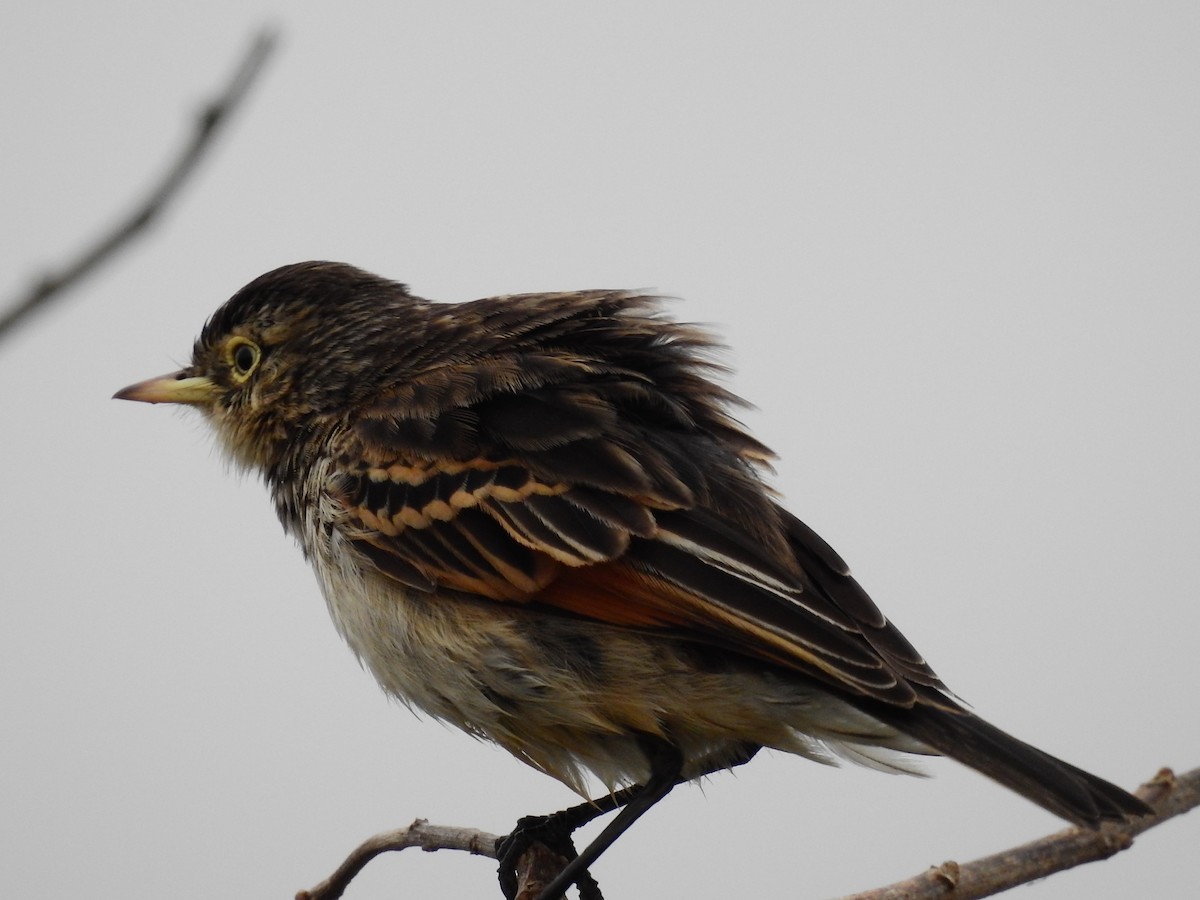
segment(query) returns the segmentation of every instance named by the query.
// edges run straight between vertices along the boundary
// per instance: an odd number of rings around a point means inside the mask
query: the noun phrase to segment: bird
[[[624,810],[542,897],[557,897],[636,819],[676,785],[744,762],[765,747],[823,762],[846,760],[890,771],[911,771],[914,757],[942,754],[965,764],[1069,822],[1090,828],[1147,814],[1150,807],[1119,787],[1008,735],[966,707],[868,596],[837,552],[786,507],[768,483],[774,455],[735,418],[746,403],[722,385],[721,343],[706,329],[670,318],[660,297],[637,291],[593,290],[505,295],[458,303],[428,302],[396,282],[343,263],[312,260],[276,268],[241,288],[206,321],[182,370],[125,387],[115,398],[192,407],[205,417],[230,460],[264,480],[284,530],[296,539],[314,570],[333,622],[350,648],[388,694],[415,710],[494,743],[588,799],[592,777],[610,792],[623,789]]]

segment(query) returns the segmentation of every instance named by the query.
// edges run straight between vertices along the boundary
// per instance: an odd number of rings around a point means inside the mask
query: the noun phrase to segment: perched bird
[[[410,706],[495,743],[586,796],[587,772],[608,786],[641,785],[614,836],[677,783],[742,761],[764,746],[823,761],[841,758],[887,769],[906,769],[906,753],[945,754],[979,771],[1064,819],[1090,827],[1150,811],[1131,794],[1002,732],[963,707],[851,576],[841,557],[780,504],[761,476],[773,455],[730,415],[740,401],[714,382],[716,345],[703,330],[664,319],[655,297],[610,290],[504,296],[451,305],[413,297],[405,286],[339,263],[305,262],[270,271],[241,289],[208,320],[183,370],[124,388],[117,398],[191,405],[202,412],[233,461],[263,477],[285,530],[296,537],[312,564],[338,631],[387,692]]]

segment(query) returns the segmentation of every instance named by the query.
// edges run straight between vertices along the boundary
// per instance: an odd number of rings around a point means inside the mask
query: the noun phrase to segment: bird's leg
[[[684,780],[681,776],[682,761],[676,748],[664,740],[647,736],[643,740],[651,767],[651,775],[645,784],[632,786],[591,801],[545,816],[528,816],[519,820],[512,833],[500,839],[497,845],[500,884],[505,897],[512,900],[517,890],[515,867],[518,860],[531,844],[540,842],[571,861],[541,894],[538,900],[557,900],[573,882],[579,885],[582,900],[601,900],[599,886],[586,870],[633,822]],[[581,854],[577,853],[570,836],[574,831],[602,815],[617,809],[622,811]],[[750,761],[761,747],[747,743],[733,759],[726,757],[700,764],[698,772],[688,774],[690,779],[737,767]]]
[[[541,843],[570,861],[576,859],[578,855],[571,836],[576,830],[603,815],[623,807],[643,790],[643,785],[634,785],[587,802],[548,815],[528,816],[521,818],[511,833],[497,841],[496,851],[499,864],[499,880],[504,897],[513,900],[518,889],[516,867],[518,860],[533,843]],[[580,886],[582,896],[591,900],[602,900],[599,887],[586,871],[577,874],[576,881]]]
[[[676,746],[659,738],[644,738],[643,743],[647,750],[651,769],[650,777],[627,801],[616,816],[580,854],[576,855],[542,892],[538,900],[556,900],[587,871],[588,867],[622,834],[640,817],[670,792],[681,780],[683,757]]]
[[[496,849],[499,862],[499,879],[502,892],[508,900],[515,898],[517,889],[516,863],[533,843],[541,843],[568,860],[568,864],[540,894],[539,900],[557,899],[573,884],[579,884],[582,896],[591,900],[602,900],[599,887],[586,868],[637,819],[681,781],[682,757],[676,747],[661,738],[643,736],[641,741],[650,763],[651,775],[645,784],[632,786],[591,801],[549,815],[523,817],[511,833],[498,841]],[[574,831],[602,815],[617,809],[622,811],[580,855],[576,850],[571,837]]]

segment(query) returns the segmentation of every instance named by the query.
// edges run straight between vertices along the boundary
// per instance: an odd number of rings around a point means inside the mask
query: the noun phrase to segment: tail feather
[[[918,705],[912,709],[872,710],[873,714],[938,751],[991,778],[1054,814],[1081,826],[1096,828],[1104,821],[1120,821],[1154,812],[1147,804],[1121,788],[1052,756],[1004,732],[966,710],[952,710]]]

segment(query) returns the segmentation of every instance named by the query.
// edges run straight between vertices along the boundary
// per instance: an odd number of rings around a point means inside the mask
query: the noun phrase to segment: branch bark
[[[1200,767],[1178,777],[1169,769],[1163,769],[1135,793],[1155,809],[1155,814],[1123,824],[1107,824],[1097,831],[1071,827],[1032,842],[964,864],[948,861],[906,881],[844,897],[839,900],[973,900],[994,895],[1009,889],[1085,863],[1105,859],[1132,846],[1136,836],[1200,805]]]
[[[112,257],[151,224],[173,200],[212,145],[214,139],[248,93],[276,44],[274,32],[262,31],[255,37],[223,91],[205,105],[199,114],[191,137],[159,183],[133,210],[75,260],[42,276],[23,297],[17,298],[0,317],[0,340],[2,340],[33,312],[64,293]]]
[[[500,836],[464,827],[430,825],[426,819],[416,819],[409,827],[377,833],[354,849],[333,874],[312,889],[299,891],[295,900],[336,900],[367,863],[382,853],[417,847],[427,852],[442,850],[462,850],[472,854],[496,858],[495,848]]]
[[[970,900],[989,896],[1073,867],[1109,857],[1132,846],[1134,837],[1200,805],[1200,767],[1178,777],[1169,769],[1162,769],[1136,793],[1155,809],[1155,814],[1122,825],[1108,824],[1097,832],[1073,827],[1020,846],[967,863],[946,862],[909,880],[844,897],[839,900]],[[377,834],[357,847],[331,876],[311,890],[298,892],[296,900],[336,900],[365,865],[381,853],[417,846],[428,852],[439,850],[461,850],[495,859],[498,836],[473,829],[430,825],[420,818],[407,828]],[[548,884],[566,862],[536,843],[521,858],[518,874],[518,900],[536,900],[541,885]]]

